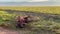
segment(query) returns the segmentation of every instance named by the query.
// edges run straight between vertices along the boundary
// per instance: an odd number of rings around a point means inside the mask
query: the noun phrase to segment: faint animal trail
[[[16,30],[18,31],[12,30],[5,29],[1,27],[0,28],[0,34],[31,34],[31,32],[30,31],[26,29],[27,30]],[[40,32],[33,33],[36,34],[56,34],[51,32],[52,31],[45,31],[41,30]]]

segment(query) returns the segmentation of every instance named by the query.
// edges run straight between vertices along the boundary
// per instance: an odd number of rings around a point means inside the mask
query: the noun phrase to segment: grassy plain
[[[8,9],[12,10],[23,11],[28,11],[32,12],[30,11],[34,12],[38,12],[47,13],[56,14],[60,14],[60,7],[58,6],[47,6],[35,7],[36,6],[32,7],[17,7],[11,6],[13,7],[6,6],[8,7],[0,7],[0,9],[7,10],[5,9],[9,10]]]
[[[53,33],[60,34],[60,7],[57,7],[57,6],[47,6],[45,7],[45,6],[42,6],[42,7],[9,7],[8,5],[7,7],[0,7],[0,26],[2,26],[2,27],[7,27],[7,28],[16,29],[16,24],[17,22],[15,21],[15,18],[14,18],[17,14],[16,13],[22,13],[20,11],[24,11],[24,14],[26,10],[27,12],[34,12],[34,15],[36,13],[38,14],[38,13],[43,13],[43,14],[39,14],[38,16],[40,16],[39,18],[41,19],[38,22],[32,22],[32,23],[28,24],[28,26],[26,26],[26,29],[28,29],[29,30],[30,27],[32,31],[30,32],[30,34],[37,34],[37,33],[41,33],[42,31],[45,34],[45,33],[47,34],[47,32],[45,30],[47,30],[48,31],[48,34],[51,33],[50,31],[52,31]],[[42,15],[41,17],[40,15]],[[9,10],[7,11],[7,10]],[[13,11],[13,10],[15,10]],[[11,12],[9,13],[9,12]],[[41,30],[43,30],[41,31]],[[17,11],[17,12],[16,12]],[[19,11],[19,12],[18,11]],[[33,15],[33,14],[32,14]]]

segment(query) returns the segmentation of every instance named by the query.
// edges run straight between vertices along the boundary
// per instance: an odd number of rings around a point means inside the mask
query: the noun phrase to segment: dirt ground
[[[56,34],[54,33],[49,31],[45,31],[41,30],[40,32],[33,33],[28,30],[20,30],[22,29],[15,31],[17,30],[11,30],[0,27],[0,34],[32,34],[30,33],[35,34]]]
[[[0,34],[28,34],[28,31],[18,30],[19,31],[14,30],[10,30],[0,27]]]
[[[0,34],[18,34],[21,33],[16,31],[10,30],[5,29],[1,27],[0,27]]]

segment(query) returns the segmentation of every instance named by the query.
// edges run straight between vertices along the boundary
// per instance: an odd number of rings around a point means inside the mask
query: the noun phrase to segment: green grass
[[[35,13],[37,12],[50,14],[59,14],[60,15],[60,8],[58,7],[10,7],[12,8],[8,7],[4,7],[6,8],[0,8],[4,10],[0,11],[0,26],[2,27],[6,27],[4,28],[8,27],[6,28],[16,29],[16,24],[17,22],[15,20],[15,16],[18,14],[12,13],[11,14],[5,11],[2,11],[7,9],[8,11],[8,9],[11,10],[24,11],[36,12]],[[31,28],[32,32],[30,32],[34,34],[35,32],[34,31],[37,30],[36,33],[37,31],[39,34],[40,30],[48,30],[49,32],[49,30],[53,31],[57,33],[60,33],[60,20],[60,16],[58,16],[59,19],[53,20],[53,18],[46,18],[40,17],[40,20],[37,22],[32,22],[27,25],[26,24],[26,29],[27,29]]]

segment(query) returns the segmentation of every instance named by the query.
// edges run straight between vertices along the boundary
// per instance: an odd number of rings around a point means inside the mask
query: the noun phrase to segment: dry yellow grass
[[[47,13],[56,14],[60,14],[60,6],[42,6],[38,7],[40,6],[36,7],[37,6],[31,7],[24,7],[26,6],[22,7],[18,7],[20,6],[14,7],[16,6],[12,7],[14,6],[7,6],[3,7],[0,7],[0,9],[7,10],[5,9],[9,10],[7,9],[13,10],[24,11],[29,11],[36,12]]]

